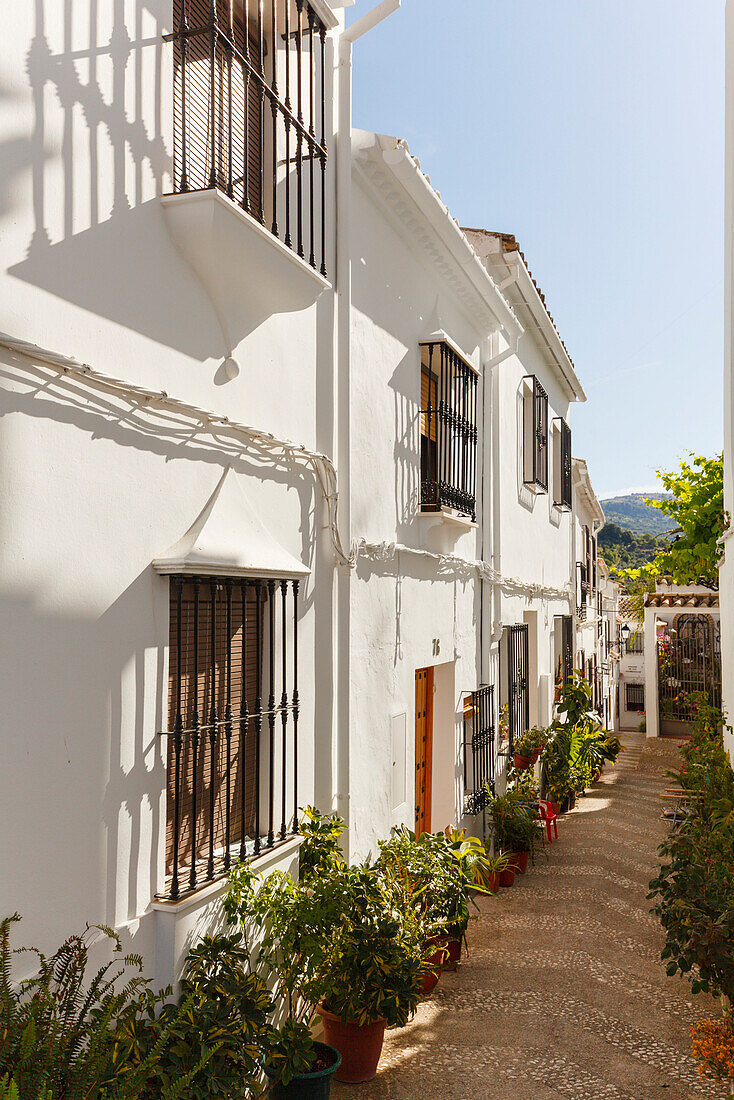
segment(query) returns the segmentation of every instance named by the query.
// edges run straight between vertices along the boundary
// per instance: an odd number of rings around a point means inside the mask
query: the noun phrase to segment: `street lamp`
[[[628,642],[631,634],[631,630],[628,624],[626,622],[622,627],[620,633],[621,638],[622,642],[625,646]]]

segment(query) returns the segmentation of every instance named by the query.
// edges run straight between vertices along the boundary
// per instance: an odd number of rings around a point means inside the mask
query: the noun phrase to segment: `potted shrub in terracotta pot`
[[[519,771],[525,771],[534,765],[540,757],[547,742],[548,736],[546,729],[534,727],[515,739],[513,746],[513,759],[514,767]]]
[[[512,885],[515,873],[524,873],[527,867],[528,858],[533,855],[538,844],[542,843],[541,827],[537,819],[533,805],[522,788],[508,790],[502,795],[492,797],[488,804],[492,832],[495,844],[501,851],[509,855],[509,864],[500,877],[500,885]]]
[[[470,918],[470,905],[477,907],[472,895],[488,892],[482,868],[487,853],[481,842],[455,831],[453,835],[424,833],[419,837],[405,827],[393,828],[390,839],[380,843],[380,855],[377,865],[397,900],[396,904],[404,911],[412,907],[418,913],[430,936],[444,935],[449,956],[445,969],[455,968],[461,956],[461,950]]]
[[[402,912],[394,903],[396,899],[374,867],[363,865],[346,869],[332,885],[340,897],[341,920],[331,928],[325,950],[320,951],[317,980],[322,997],[316,1009],[323,1021],[326,1040],[341,1053],[342,1063],[335,1075],[337,1080],[353,1083],[368,1081],[375,1076],[383,1044],[385,1028],[404,1026],[415,1012],[427,970],[426,963],[430,949],[426,942],[426,924],[413,908]]]

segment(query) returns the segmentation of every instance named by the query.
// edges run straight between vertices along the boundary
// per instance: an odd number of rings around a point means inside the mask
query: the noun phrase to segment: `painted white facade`
[[[469,692],[492,683],[502,704],[506,674],[505,627],[528,625],[529,723],[549,722],[560,651],[560,617],[574,615],[575,515],[557,506],[556,422],[584,392],[519,249],[502,246],[500,235],[461,231],[402,142],[350,129],[351,40],[342,34],[344,4],[313,0],[329,27],[326,37],[326,278],[219,192],[205,191],[171,197],[174,111],[170,3],[135,2],[92,18],[94,0],[64,6],[42,0],[9,11],[0,56],[0,141],[0,324],[2,484],[0,538],[0,690],[5,734],[0,751],[0,911],[23,914],[23,939],[48,950],[87,921],[112,924],[162,985],[174,979],[193,940],[220,921],[221,882],[173,903],[160,900],[165,884],[166,798],[170,602],[167,569],[225,576],[300,576],[298,799],[345,815],[350,854],[364,855],[398,822],[414,823],[415,671],[434,668],[432,828],[461,820],[465,795],[463,706]],[[476,523],[449,514],[420,515],[420,343],[445,339],[478,374]],[[548,492],[532,492],[523,481],[527,377],[535,375],[548,394],[551,456]],[[297,866],[297,839],[263,856],[261,866]]]
[[[724,376],[723,410],[724,418],[724,507],[729,516],[734,515],[734,469],[733,460],[734,436],[734,2],[726,0],[725,29],[726,42],[725,55],[725,303]],[[725,535],[719,573],[719,587],[721,602],[722,678],[723,708],[731,724],[734,713],[734,548],[730,529]],[[724,734],[730,755],[734,761],[734,735],[727,729]]]

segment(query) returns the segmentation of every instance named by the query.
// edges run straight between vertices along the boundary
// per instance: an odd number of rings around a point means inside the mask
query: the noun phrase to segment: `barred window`
[[[645,693],[643,684],[633,683],[625,683],[626,710],[631,711],[644,711],[645,707]]]
[[[297,672],[297,602],[299,581],[173,576],[170,582],[170,636],[167,762],[166,896],[173,899],[226,873],[233,862],[256,856],[297,832],[297,791],[299,698]]]
[[[487,786],[494,792],[495,766],[495,710],[494,687],[490,684],[471,693],[464,701],[464,812],[471,815],[478,814],[487,803]]]
[[[572,467],[571,444],[571,431],[564,418],[556,418],[556,424],[554,466],[554,503],[557,508],[566,511],[570,511],[572,507]]]
[[[509,754],[513,753],[515,740],[524,734],[529,728],[529,632],[527,624],[518,624],[504,628],[504,653],[506,668],[506,686],[508,710],[509,740]]]
[[[445,340],[421,344],[421,411],[420,415],[421,471],[421,508],[426,511],[439,511],[448,508],[469,519],[476,521],[477,411],[478,377],[476,371]]]
[[[174,191],[179,193],[214,188],[220,189],[314,267],[326,276],[326,28],[308,0],[174,0],[174,90]]]
[[[524,484],[538,492],[546,492],[548,488],[548,398],[545,390],[536,376],[532,375],[525,378],[523,406],[524,430],[523,462],[524,466],[523,476]]]

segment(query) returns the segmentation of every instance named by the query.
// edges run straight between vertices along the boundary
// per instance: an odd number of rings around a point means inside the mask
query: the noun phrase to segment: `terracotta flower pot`
[[[526,873],[529,859],[529,854],[528,850],[523,852],[515,852],[512,856],[512,862],[514,865],[517,872],[521,874]]]
[[[487,875],[486,883],[487,889],[495,893],[496,893],[499,887],[500,872],[492,872]]]
[[[268,1094],[274,1100],[329,1100],[332,1078],[338,1070],[342,1061],[341,1056],[335,1048],[323,1043],[315,1042],[314,1046],[319,1062],[325,1064],[309,1073],[297,1074],[287,1086],[275,1081],[274,1072],[267,1066],[263,1067],[265,1074],[273,1083]]]
[[[513,759],[514,767],[519,771],[524,771],[531,767],[533,763],[532,757],[525,756],[517,752],[513,754]]]
[[[542,753],[542,748],[538,748],[533,751],[531,763],[534,765],[539,760]]]
[[[426,973],[421,988],[422,995],[427,996],[433,991],[439,980],[443,968],[449,956],[449,949],[445,946],[441,946],[426,960],[426,964],[429,968]],[[436,943],[435,937],[429,942]]]
[[[342,1059],[341,1064],[334,1075],[336,1080],[348,1083],[360,1083],[373,1079],[376,1074],[384,1040],[384,1035],[387,1021],[383,1018],[371,1024],[361,1025],[352,1020],[345,1022],[339,1017],[328,1011],[323,1005],[318,1005],[317,1010],[323,1021],[326,1042],[338,1051]]]
[[[447,945],[447,953],[448,957],[444,963],[443,969],[450,971],[456,971],[461,960],[463,935],[458,938],[449,939]]]
[[[510,866],[501,872],[499,878],[499,885],[502,887],[511,887],[514,882],[516,873],[513,866]]]

